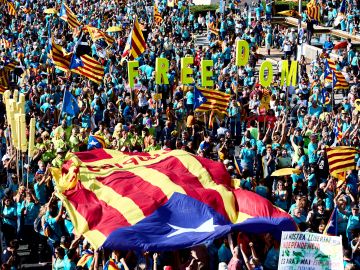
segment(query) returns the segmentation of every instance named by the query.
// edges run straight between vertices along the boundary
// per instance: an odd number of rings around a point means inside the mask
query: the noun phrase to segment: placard
[[[278,269],[281,270],[325,270],[323,269],[332,270],[343,270],[343,254],[342,241],[341,237],[333,236],[328,236],[320,234],[304,232],[283,232],[281,242]]]

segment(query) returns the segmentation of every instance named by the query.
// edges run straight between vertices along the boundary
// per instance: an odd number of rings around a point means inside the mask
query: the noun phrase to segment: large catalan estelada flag
[[[129,60],[132,60],[140,56],[146,49],[146,42],[143,35],[140,25],[138,22],[137,18],[135,18],[133,28],[129,36],[128,37],[122,56],[123,60],[126,56]]]
[[[323,234],[330,236],[337,236],[338,231],[337,226],[337,222],[338,211],[337,207],[335,207],[326,226],[323,232]]]
[[[156,251],[180,249],[197,245],[226,235],[233,230],[255,233],[269,232],[280,240],[282,231],[297,231],[297,226],[289,214],[272,205],[271,202],[252,192],[231,189],[231,179],[223,164],[190,154],[180,150],[168,151],[162,150],[149,153],[127,153],[106,149],[97,149],[89,152],[68,153],[61,169],[55,168],[51,169],[58,191],[57,195],[63,203],[71,219],[77,234],[82,234],[95,249],[101,247],[113,250],[137,250]]]
[[[97,28],[89,25],[86,25],[84,28],[89,34],[93,42],[94,42],[100,39],[104,39],[105,42],[109,45],[113,44],[115,41],[115,39]]]
[[[154,4],[154,20],[157,24],[161,24],[163,20],[161,16],[160,12],[159,12],[156,4]]]
[[[104,75],[104,66],[101,65],[101,63],[92,57],[86,54],[81,56],[78,56],[74,53],[73,53],[70,64],[70,70],[73,72],[86,77],[90,80],[98,84],[102,82]]]
[[[321,18],[320,9],[321,8],[320,4],[318,4],[317,5],[316,0],[312,0],[307,4],[307,8],[306,12],[310,18],[318,22],[320,22]]]
[[[8,7],[8,11],[9,15],[14,16],[18,15],[17,14],[14,4],[11,2],[7,2]]]
[[[89,135],[88,142],[88,150],[96,149],[101,148],[105,148],[106,146],[106,145],[105,141],[103,137],[98,135]]]
[[[71,10],[65,3],[62,3],[62,5],[60,9],[59,17],[63,20],[66,21],[71,29],[75,29],[79,27],[81,25],[76,16]]]
[[[227,108],[229,104],[230,98],[230,94],[225,93],[214,89],[210,89],[199,87],[194,87],[194,95],[195,99],[194,104],[194,110],[201,112],[214,111],[223,114],[227,114]]]
[[[346,172],[346,171],[355,169],[355,156],[358,152],[356,148],[352,147],[343,146],[339,146],[337,147],[326,147],[326,153],[328,161],[329,166],[329,170],[331,174],[338,174],[342,172]]]
[[[51,53],[51,57],[55,66],[59,69],[65,72],[68,72],[69,70],[71,59],[72,56],[63,48],[59,45],[57,45],[52,39]]]
[[[336,82],[334,86],[332,87],[335,89],[347,89],[349,88],[349,84],[346,80],[344,76],[341,71],[337,70],[336,67],[335,61],[329,58],[328,60],[327,58],[327,64],[325,62],[325,66],[328,65],[329,69],[330,67],[330,71],[329,73],[325,71],[324,74],[325,79],[333,83],[333,77],[332,73],[333,71],[336,77]]]

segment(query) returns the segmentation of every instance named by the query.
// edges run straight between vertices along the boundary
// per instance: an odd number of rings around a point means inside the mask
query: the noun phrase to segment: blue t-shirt
[[[61,229],[59,224],[57,223],[55,218],[50,217],[48,211],[47,214],[48,218],[46,220],[49,225],[51,229],[52,233],[49,238],[52,242],[59,241],[62,235]]]
[[[35,220],[37,217],[39,213],[39,205],[36,204],[32,202],[23,201],[21,209],[25,208],[26,209],[26,213],[24,217],[24,225],[33,225]]]
[[[40,185],[37,183],[35,183],[34,186],[35,195],[36,197],[39,201],[41,205],[44,205],[47,201],[47,192],[45,184]]]
[[[221,244],[223,245],[219,248],[218,253],[219,262],[222,262],[229,263],[230,259],[231,261],[232,255],[232,254],[229,248],[224,245],[226,244]]]
[[[316,177],[314,173],[313,173],[309,175],[308,180],[308,187],[316,187]]]
[[[10,205],[9,207],[6,206],[4,207],[2,212],[3,218],[2,220],[4,224],[10,225],[16,228],[17,220],[17,213],[16,208],[14,205]]]
[[[318,145],[319,144],[315,143],[310,142],[308,145],[308,149],[309,163],[315,163],[317,160],[316,150],[318,146]]]
[[[311,115],[316,115],[314,116],[319,117],[322,112],[322,108],[321,106],[317,106],[315,109],[313,106],[309,106],[308,113]]]
[[[194,103],[194,93],[192,91],[188,91],[186,94],[186,98],[187,98],[186,104],[191,105],[195,104]]]
[[[254,162],[255,154],[255,153],[252,149],[244,148],[241,151],[242,158],[241,161],[242,163],[251,164]]]

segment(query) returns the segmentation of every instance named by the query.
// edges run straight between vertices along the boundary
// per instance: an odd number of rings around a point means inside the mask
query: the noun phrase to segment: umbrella
[[[334,45],[334,49],[336,50],[340,49],[345,48],[347,47],[348,43],[347,41],[343,41],[339,42]]]
[[[297,169],[291,168],[283,168],[278,170],[277,170],[272,173],[271,176],[283,176],[290,175],[294,173],[299,173],[301,172]]]
[[[52,8],[48,8],[50,9],[45,9],[44,12],[46,14],[57,14],[58,13],[56,9]]]
[[[109,27],[106,31],[107,32],[118,32],[122,30],[122,27],[120,26],[113,26]]]

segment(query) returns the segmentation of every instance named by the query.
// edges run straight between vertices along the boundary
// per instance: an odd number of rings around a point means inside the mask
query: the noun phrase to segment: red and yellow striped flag
[[[23,8],[22,10],[25,14],[29,14],[33,11],[29,8]]]
[[[80,58],[83,64],[83,65],[77,67],[73,69],[70,71],[86,77],[90,80],[98,84],[102,82],[104,75],[104,66],[103,66],[96,60],[90,56],[88,55],[81,55]]]
[[[9,15],[14,16],[18,15],[17,14],[16,10],[13,3],[11,2],[9,2],[7,3],[8,7],[8,11]]]
[[[17,61],[13,60],[8,60],[10,61],[6,61],[4,65],[4,69],[7,71],[13,71],[19,63]]]
[[[326,147],[326,152],[328,160],[329,168],[331,174],[338,174],[346,171],[355,169],[355,155],[356,155],[358,151],[353,147],[341,146],[337,147]]]
[[[102,31],[95,27],[89,26],[91,25],[87,25],[84,27],[86,31],[87,30],[93,42],[94,42],[100,39],[104,39],[107,44],[110,45],[114,43],[115,41],[115,39]]]
[[[213,237],[227,234],[231,225],[246,232],[261,233],[265,231],[272,232],[279,238],[282,230],[296,230],[296,224],[287,213],[276,208],[268,201],[255,193],[231,188],[231,179],[223,164],[178,150],[170,151],[156,151],[149,153],[127,153],[106,149],[97,149],[89,152],[68,153],[61,169],[50,168],[56,184],[57,195],[66,208],[74,227],[75,232],[84,236],[95,249],[102,247],[117,250],[127,248],[137,250],[170,250],[194,245],[193,239],[196,235],[190,237],[188,233],[196,233],[196,230],[178,231],[177,226],[185,227],[173,215],[179,215],[180,219],[195,221],[200,225],[205,218],[206,224],[219,226],[220,231],[209,231]],[[203,243],[205,239],[201,237],[196,244]],[[206,211],[211,216],[199,216]],[[167,220],[171,216],[173,220]]]
[[[4,47],[5,48],[10,48],[12,46],[12,42],[5,38],[1,38],[0,41],[0,46]]]
[[[214,22],[212,22],[208,24],[208,28],[211,33],[217,36],[219,35],[219,29],[216,28]]]
[[[142,33],[141,28],[138,22],[137,18],[135,18],[133,28],[129,36],[125,47],[122,56],[123,60],[126,57],[128,57],[130,61],[140,56],[146,49],[146,42]]]
[[[321,6],[316,3],[316,0],[312,0],[307,4],[307,8],[306,12],[310,18],[319,22],[320,22],[321,18],[320,10]]]
[[[3,94],[7,89],[8,88],[2,85],[0,85],[0,94]]]
[[[0,85],[1,85],[6,88],[9,87],[9,71],[4,68],[0,70]]]
[[[203,103],[198,107],[196,109],[197,112],[203,112],[212,111],[217,112],[223,114],[227,114],[227,108],[229,104],[230,98],[230,94],[225,93],[214,89],[210,89],[198,87],[196,91],[200,91],[202,95],[206,98],[206,102]]]
[[[60,9],[59,17],[63,20],[66,21],[71,29],[75,29],[79,27],[81,25],[76,16],[67,5],[63,3]]]
[[[334,85],[334,89],[347,89],[349,88],[349,84],[346,80],[342,72],[337,70],[336,67],[335,61],[329,58],[327,60],[329,66],[332,71],[334,71],[337,81],[335,87]],[[326,78],[325,77],[326,81],[332,82],[332,74],[330,71],[330,73]]]
[[[59,45],[57,45],[53,40],[52,43],[51,55],[53,62],[56,67],[57,68],[65,72],[67,72],[71,69],[69,69],[71,60],[71,54],[67,53],[66,50]]]
[[[161,16],[160,12],[159,12],[156,4],[154,4],[154,20],[157,24],[161,24],[163,20]]]

